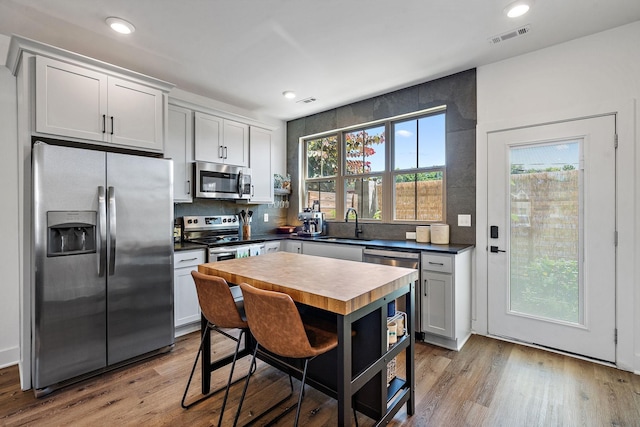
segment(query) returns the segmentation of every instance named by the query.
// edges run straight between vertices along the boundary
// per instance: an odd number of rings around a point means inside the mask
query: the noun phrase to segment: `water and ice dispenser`
[[[95,211],[49,211],[47,214],[47,254],[49,257],[54,256],[75,255],[96,252],[96,220],[97,216]]]

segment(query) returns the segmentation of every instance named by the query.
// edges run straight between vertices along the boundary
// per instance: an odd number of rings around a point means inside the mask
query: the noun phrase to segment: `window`
[[[382,216],[383,173],[385,172],[386,157],[385,152],[385,125],[367,128],[359,129],[343,133],[344,139],[343,149],[345,161],[345,208],[355,208],[360,218],[380,220]]]
[[[306,165],[305,194],[305,207],[311,207],[315,202],[319,203],[321,212],[325,212],[325,219],[336,219],[336,178],[338,174],[339,167],[338,148],[338,142],[336,134],[305,141]]]
[[[398,222],[432,222],[443,221],[445,216],[444,202],[445,198],[445,108],[441,107],[406,117],[390,119],[365,126],[355,127],[304,140],[304,207],[312,207],[317,200],[320,204],[320,210],[325,213],[327,219],[343,219],[347,208],[356,208],[359,219],[389,223]]]
[[[445,161],[445,113],[440,113],[419,118],[393,123],[394,147],[394,166],[393,170],[395,219],[400,220],[431,221],[442,221],[444,217],[444,183]]]

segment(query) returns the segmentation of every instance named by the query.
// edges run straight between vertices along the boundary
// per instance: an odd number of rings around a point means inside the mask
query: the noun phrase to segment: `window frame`
[[[447,199],[446,184],[446,156],[444,166],[433,166],[425,168],[419,168],[405,169],[396,171],[391,169],[395,162],[395,140],[392,134],[394,123],[440,114],[445,114],[445,156],[447,147],[446,116],[447,108],[445,104],[436,107],[406,114],[332,130],[315,134],[304,136],[299,139],[300,143],[301,172],[299,176],[300,187],[299,210],[303,210],[307,195],[306,186],[307,182],[335,181],[336,195],[336,217],[326,219],[330,221],[342,221],[346,206],[345,202],[346,192],[346,181],[350,179],[357,179],[375,177],[382,177],[383,192],[382,211],[382,219],[359,218],[359,222],[378,224],[407,224],[414,225],[438,223],[446,221],[446,203]],[[443,193],[442,198],[442,219],[435,221],[395,219],[395,176],[399,175],[430,172],[442,172]],[[385,170],[359,174],[346,174],[346,144],[344,134],[379,126],[384,126],[385,144]],[[308,167],[307,142],[314,140],[332,136],[336,136],[338,171],[337,175],[308,178]]]

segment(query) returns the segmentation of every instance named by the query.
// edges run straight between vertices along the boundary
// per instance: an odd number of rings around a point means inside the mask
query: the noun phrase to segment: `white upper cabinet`
[[[195,112],[195,161],[205,161],[217,163],[222,163],[222,141],[223,119],[215,116],[199,112]]]
[[[108,116],[110,123],[111,143],[116,144],[142,148],[152,151],[163,151],[163,100],[161,91],[139,84],[109,76],[108,81]]]
[[[273,203],[274,198],[272,166],[271,158],[272,144],[272,132],[268,130],[251,126],[250,131],[250,165],[252,177],[252,189],[250,201],[254,203]]]
[[[173,105],[169,105],[168,110],[168,136],[165,146],[164,157],[173,159],[174,185],[174,202],[192,202],[193,198],[192,194],[193,154],[193,114],[191,110]]]
[[[35,131],[39,133],[83,139],[107,144],[159,152],[163,152],[163,93],[158,89],[120,78],[116,76],[49,58],[38,56],[36,60],[35,121]]]
[[[249,163],[249,125],[224,119],[223,133],[224,151],[224,163],[234,165],[247,167]]]
[[[249,154],[249,125],[233,121],[200,112],[195,112],[195,160],[200,161],[233,165],[247,167]]]

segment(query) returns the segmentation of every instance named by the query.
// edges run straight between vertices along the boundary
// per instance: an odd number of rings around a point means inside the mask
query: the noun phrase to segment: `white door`
[[[488,262],[489,333],[606,361],[615,361],[615,210],[616,194],[615,171],[615,115],[604,116],[497,132],[489,134],[488,187],[489,251]]]

